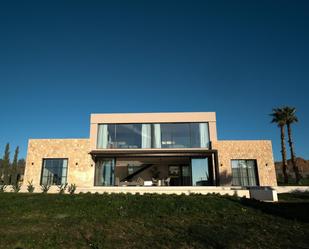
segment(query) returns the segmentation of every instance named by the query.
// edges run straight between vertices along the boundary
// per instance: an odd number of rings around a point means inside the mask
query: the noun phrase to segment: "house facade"
[[[216,116],[214,112],[199,112],[195,113],[143,113],[129,114],[91,114],[90,139],[29,139],[24,182],[32,181],[38,189],[42,185],[59,185],[67,183],[73,184],[82,189],[92,188],[101,189],[113,189],[129,187],[170,189],[170,187],[189,188],[201,188],[212,186],[233,186],[237,187],[258,186],[276,186],[276,179],[271,142],[267,140],[233,141],[217,140]]]

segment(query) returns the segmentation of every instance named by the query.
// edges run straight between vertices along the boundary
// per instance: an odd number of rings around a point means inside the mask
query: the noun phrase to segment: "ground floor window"
[[[43,159],[42,175],[41,180],[41,184],[44,185],[57,185],[66,184],[67,180],[67,174],[68,160],[66,159]]]
[[[257,165],[256,160],[233,160],[231,161],[232,167],[232,185],[239,186],[257,186],[258,184],[257,171]]]
[[[106,158],[97,158],[95,169],[95,174],[94,185],[97,186],[206,186],[213,185],[214,179],[214,174],[211,157],[185,157],[181,156],[177,157],[162,157],[150,156],[148,157],[128,157]]]

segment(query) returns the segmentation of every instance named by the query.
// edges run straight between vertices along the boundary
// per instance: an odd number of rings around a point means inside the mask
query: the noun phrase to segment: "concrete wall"
[[[94,180],[94,163],[88,153],[90,152],[90,144],[89,139],[29,139],[28,148],[24,180],[24,185],[26,185],[32,180],[37,189],[40,189],[40,182],[43,159],[46,158],[67,158],[68,160],[67,182],[70,184],[76,184],[77,186],[88,187],[92,187]]]
[[[274,164],[271,141],[265,140],[253,140],[251,141],[217,141],[213,142],[213,148],[218,150],[219,167],[220,181],[220,185],[231,185],[232,176],[231,169],[231,159],[253,159],[257,160],[258,173],[260,186],[276,186],[277,184]]]
[[[277,186],[273,188],[279,193],[285,193],[302,192],[309,192],[309,186]]]

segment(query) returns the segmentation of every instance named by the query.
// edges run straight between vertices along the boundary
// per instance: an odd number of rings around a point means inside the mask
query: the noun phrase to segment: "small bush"
[[[12,186],[13,190],[13,192],[18,193],[20,191],[21,187],[22,184],[17,182],[17,183]]]
[[[0,191],[1,193],[5,192],[5,191],[7,187],[7,185],[0,185]]]
[[[42,184],[41,187],[42,193],[47,193],[50,188],[50,185],[48,184]]]
[[[59,192],[59,194],[64,194],[68,184],[66,183],[67,184],[62,184],[58,186]]]
[[[70,194],[74,194],[76,190],[76,185],[74,184],[70,184],[68,188],[69,195]]]
[[[27,190],[29,193],[33,193],[35,188],[33,185],[33,181],[31,180],[32,181],[28,181]]]

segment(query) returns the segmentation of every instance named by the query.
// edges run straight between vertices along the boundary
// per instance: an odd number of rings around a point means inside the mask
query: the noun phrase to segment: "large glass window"
[[[108,128],[109,140],[108,140],[110,149],[111,148],[125,148],[123,149],[132,148],[140,148],[141,146],[141,135],[142,125],[140,124],[115,124],[113,125],[109,125]]]
[[[42,175],[41,180],[41,184],[48,185],[58,185],[65,184],[67,179],[67,174],[68,160],[66,159],[44,159],[43,162]]]
[[[211,185],[211,172],[209,172],[208,159],[209,158],[193,158],[191,159],[192,175],[192,185],[195,186],[204,186]]]
[[[95,186],[114,186],[114,176],[115,166],[114,159],[112,158],[108,159],[103,159],[99,160],[96,162],[95,171]]]
[[[199,124],[197,123],[177,123],[171,124],[167,123],[169,124],[161,124],[161,147],[164,148],[188,148],[201,147],[200,141],[200,137]]]
[[[97,148],[102,149],[112,148],[123,149],[152,148],[209,148],[209,138],[208,123],[163,123],[161,124],[99,124],[98,127]]]
[[[233,160],[231,161],[232,167],[232,185],[239,186],[254,186],[258,185],[257,172],[256,160]]]

